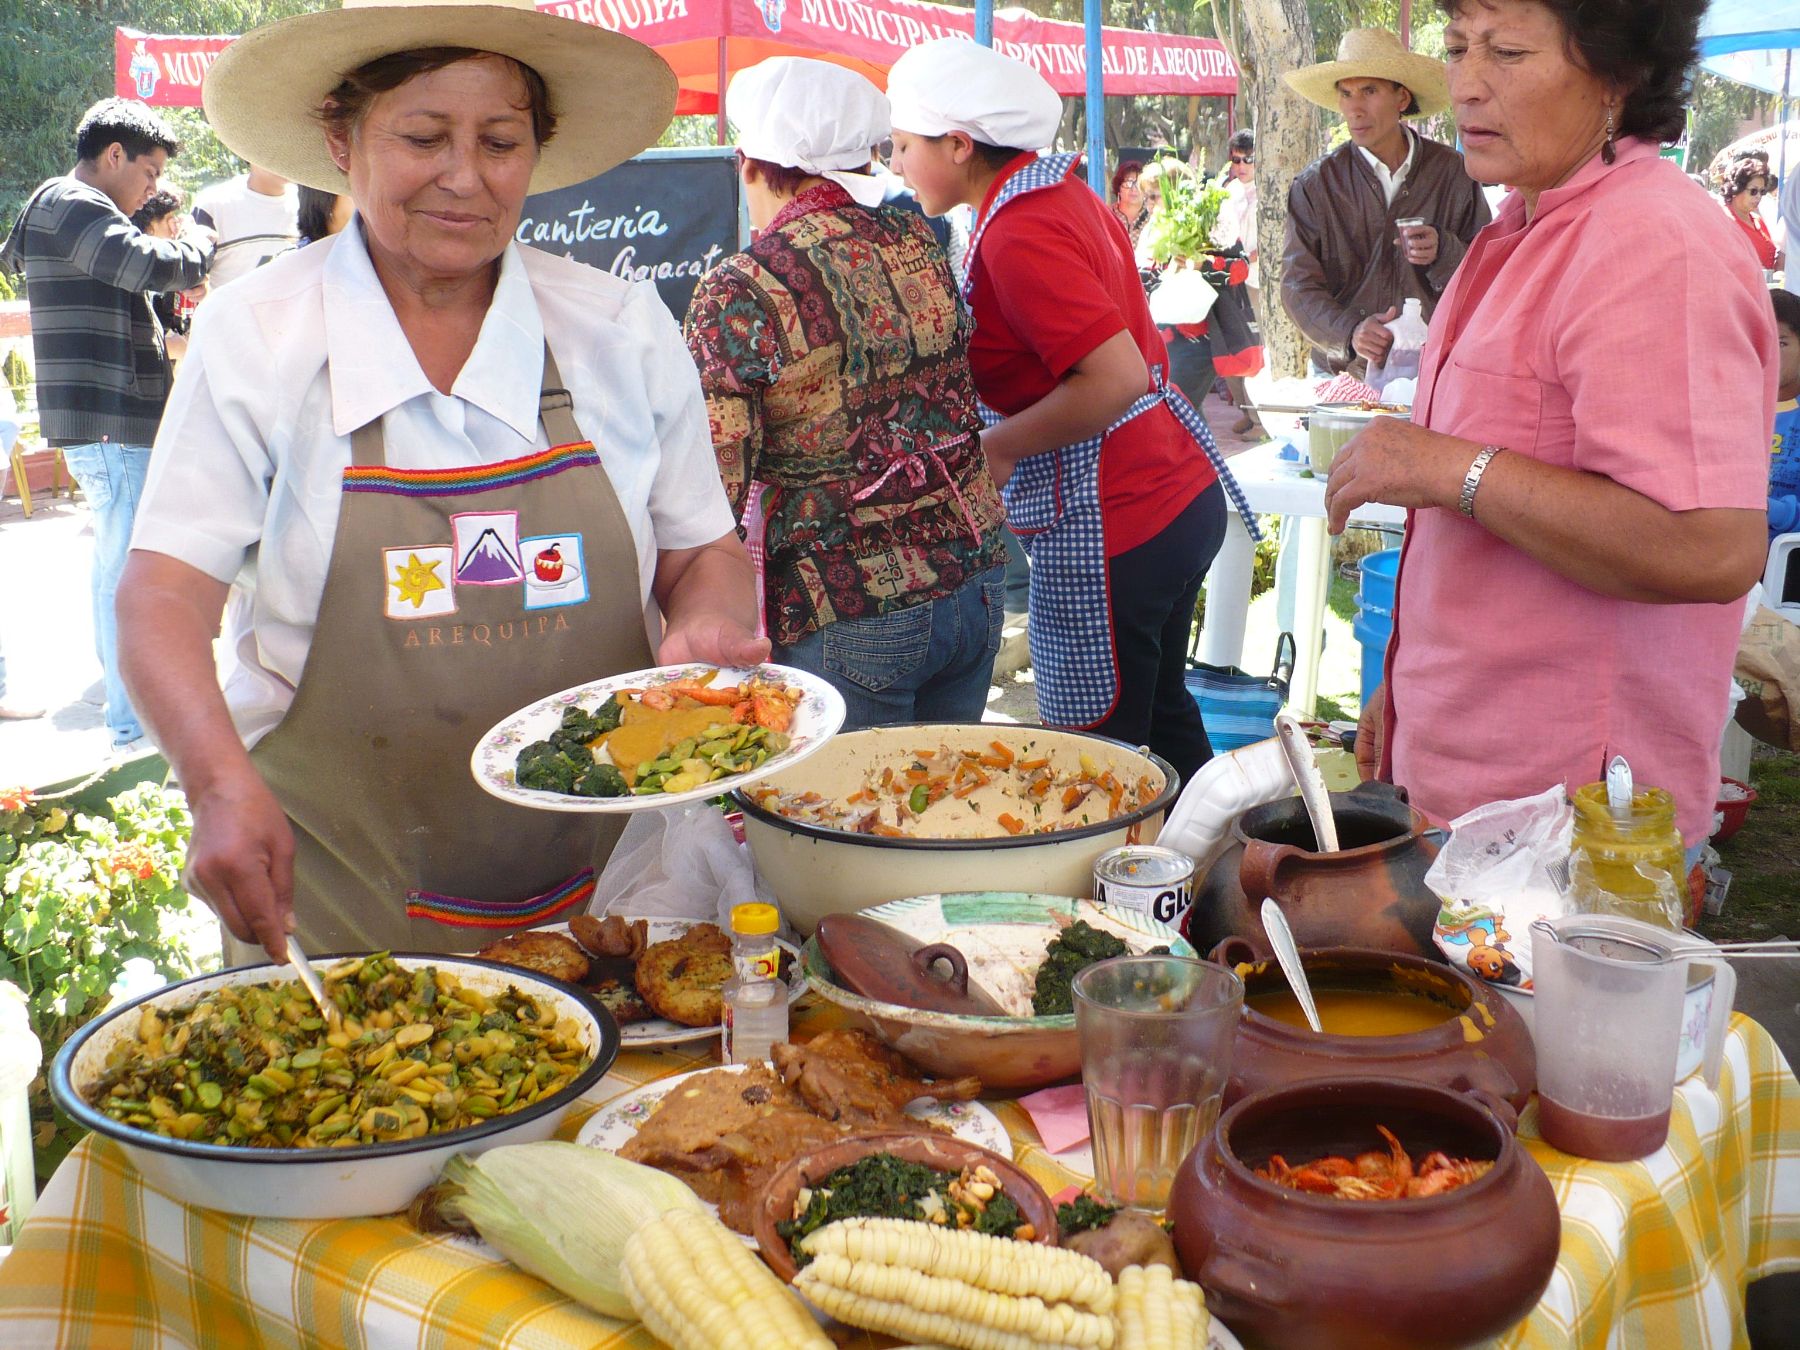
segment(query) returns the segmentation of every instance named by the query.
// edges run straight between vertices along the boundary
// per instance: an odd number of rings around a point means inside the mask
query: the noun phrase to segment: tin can
[[[1195,862],[1180,851],[1154,845],[1129,845],[1111,849],[1096,859],[1094,866],[1094,898],[1096,905],[1136,911],[1179,930],[1193,901]]]

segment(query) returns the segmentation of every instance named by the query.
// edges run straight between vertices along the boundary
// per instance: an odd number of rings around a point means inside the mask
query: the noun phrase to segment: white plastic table
[[[1295,665],[1287,706],[1301,716],[1311,716],[1315,706],[1324,617],[1329,593],[1330,542],[1326,527],[1325,478],[1309,476],[1304,462],[1280,459],[1281,441],[1275,439],[1244,451],[1226,461],[1255,513],[1296,518]],[[1218,666],[1240,665],[1253,572],[1253,544],[1239,516],[1230,511],[1224,540],[1207,577],[1205,619],[1198,648],[1198,660]],[[1406,517],[1403,508],[1371,503],[1357,510],[1352,523],[1363,525],[1400,525]]]

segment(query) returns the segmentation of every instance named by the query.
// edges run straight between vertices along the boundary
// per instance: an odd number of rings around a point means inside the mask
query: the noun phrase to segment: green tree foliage
[[[13,0],[0,6],[0,227],[3,233],[37,184],[72,167],[74,129],[83,112],[96,101],[113,93],[113,29],[122,25],[159,33],[234,34],[268,21],[326,7],[332,0]],[[186,190],[242,170],[240,163],[220,145],[197,110],[165,110],[187,147],[171,167],[170,178]]]

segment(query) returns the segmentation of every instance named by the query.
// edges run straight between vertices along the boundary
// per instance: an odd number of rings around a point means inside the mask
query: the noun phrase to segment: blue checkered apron
[[[1118,697],[1118,672],[1113,639],[1104,524],[1100,498],[1100,460],[1106,436],[1165,402],[1206,456],[1254,540],[1262,537],[1255,519],[1200,415],[1178,389],[1167,386],[1160,365],[1152,369],[1156,388],[1136,401],[1100,436],[1019,460],[1002,493],[1009,523],[1031,560],[1028,638],[1040,717],[1048,726],[1093,727],[1111,714]],[[1040,157],[1010,179],[972,237],[962,294],[969,300],[975,260],[987,226],[1007,203],[1026,193],[1056,185],[1066,178],[1080,156],[1061,154]],[[983,420],[994,426],[1001,417],[984,407]]]

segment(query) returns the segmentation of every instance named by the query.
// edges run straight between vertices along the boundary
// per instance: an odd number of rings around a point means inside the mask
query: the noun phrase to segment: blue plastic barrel
[[[1369,554],[1362,561],[1357,603],[1357,614],[1352,626],[1353,635],[1362,648],[1360,688],[1362,702],[1366,705],[1383,679],[1385,654],[1392,632],[1392,619],[1401,549],[1392,549]]]

